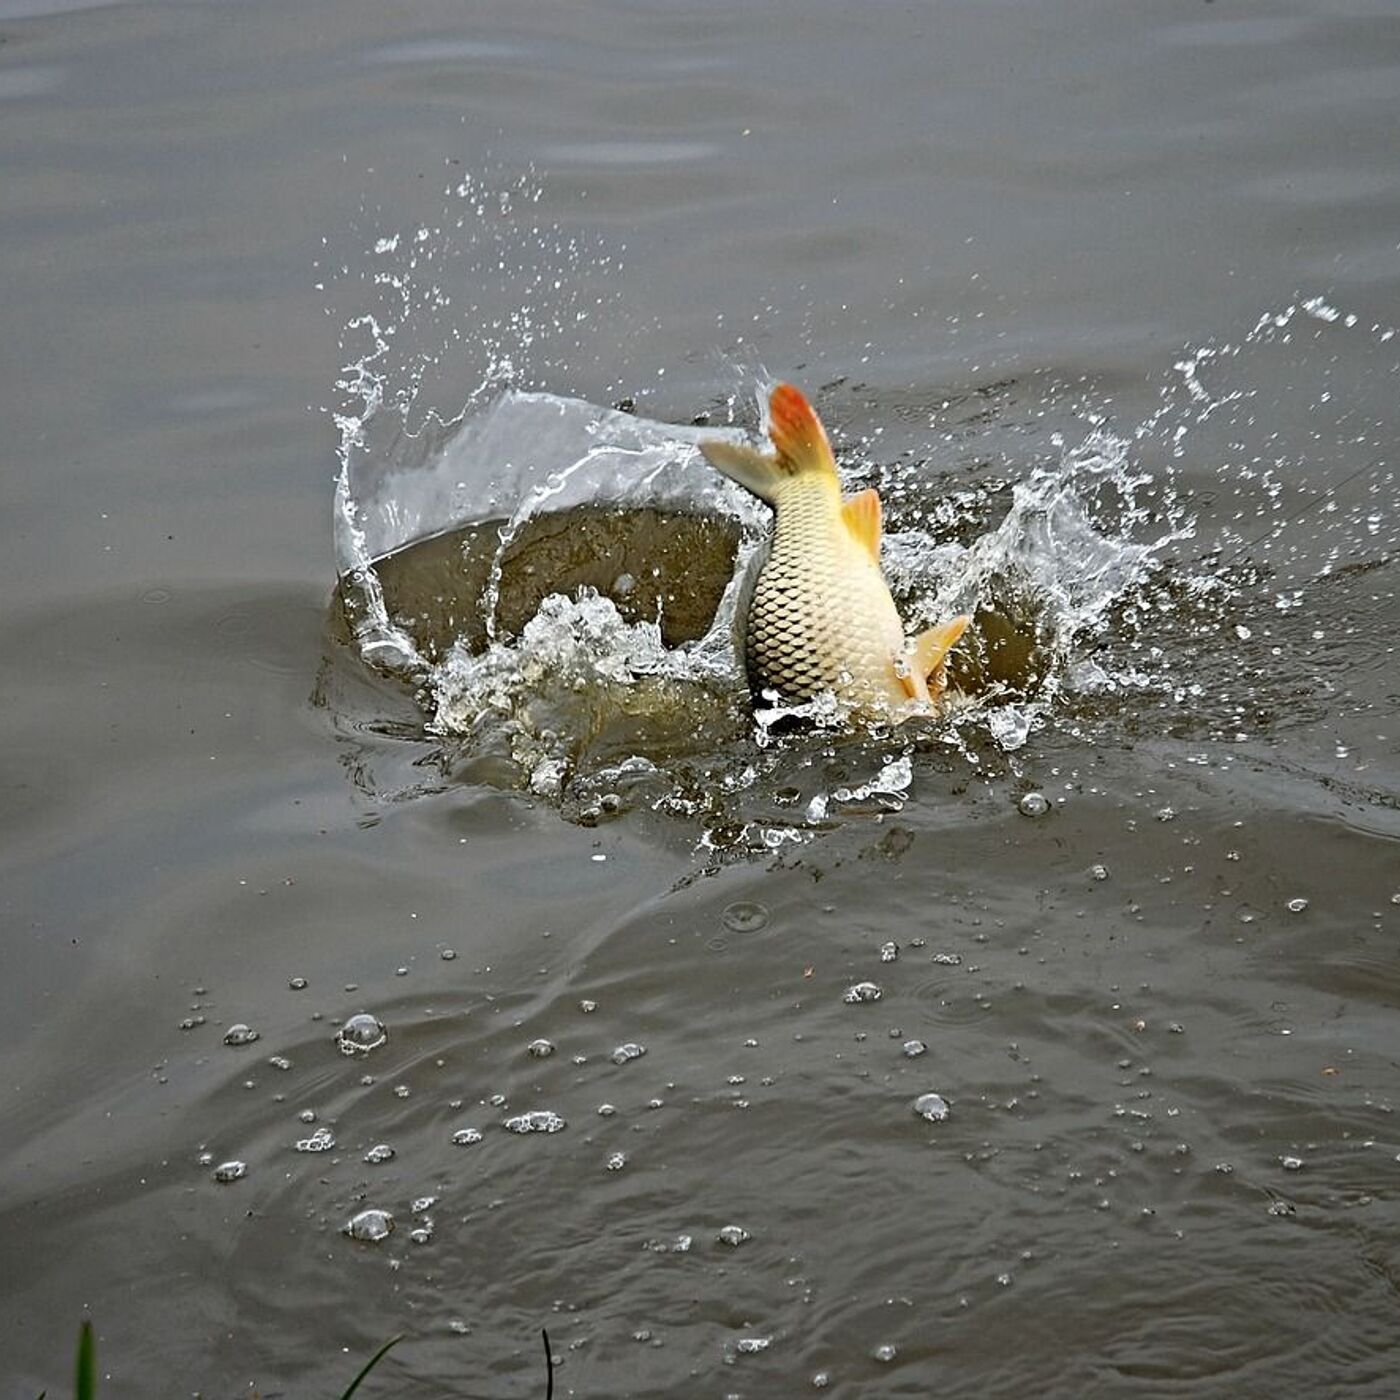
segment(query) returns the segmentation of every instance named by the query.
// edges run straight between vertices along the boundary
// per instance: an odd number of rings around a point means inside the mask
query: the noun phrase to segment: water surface
[[[68,5],[0,4],[3,501],[2,924],[5,1395],[62,1388],[80,1315],[94,1315],[105,1396],[337,1393],[387,1335],[407,1334],[365,1394],[542,1395],[541,1326],[549,1327],[564,1396],[1389,1394],[1394,1387],[1397,1139],[1394,1110],[1400,851],[1394,440],[1400,351],[1393,124],[1400,74],[1390,7],[1280,3],[835,5],[425,4]],[[762,520],[698,474],[697,433],[752,430],[767,375],[802,383],[827,417],[849,483],[885,494],[888,565],[905,609],[980,608],[956,722],[881,734],[756,729],[713,622]],[[437,532],[439,555],[398,556],[397,618],[420,623],[423,666],[363,650],[339,605],[336,477],[397,485],[405,510],[457,435],[520,397],[632,424],[658,452],[658,499],[628,499],[621,467],[574,498],[529,495],[574,461],[533,418],[509,467],[464,457],[461,495],[384,548]],[[469,536],[490,591],[502,607],[482,613],[450,553]],[[377,1049],[342,1055],[336,1030],[361,1011],[388,1027]],[[342,1233],[366,1207],[395,1216],[380,1244]],[[542,1110],[564,1131],[511,1133],[506,1121]],[[913,1111],[930,1091],[950,1105],[942,1122]]]

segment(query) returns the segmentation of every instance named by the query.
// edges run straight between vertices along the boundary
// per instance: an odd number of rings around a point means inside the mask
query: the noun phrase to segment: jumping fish
[[[801,703],[829,691],[859,716],[899,720],[928,710],[946,688],[945,658],[971,621],[965,614],[908,639],[880,567],[881,501],[873,487],[843,499],[834,457],[824,428],[807,398],[794,386],[779,382],[769,397],[769,433],[776,452],[770,456],[750,446],[708,439],[699,446],[712,466],[772,506],[775,514],[774,532],[737,615],[738,642],[751,688],[756,695],[774,691],[783,703]]]

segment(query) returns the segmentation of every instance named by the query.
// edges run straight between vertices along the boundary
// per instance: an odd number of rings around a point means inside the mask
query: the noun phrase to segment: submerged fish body
[[[712,465],[774,507],[774,533],[746,598],[741,599],[739,623],[743,658],[751,687],[757,695],[773,691],[784,703],[802,703],[828,691],[858,714],[899,718],[925,710],[945,689],[944,659],[970,621],[965,615],[908,639],[878,561],[882,507],[873,488],[844,499],[831,449],[821,422],[803,394],[791,385],[778,384],[770,394],[769,411],[773,456],[742,445],[708,439],[699,445]]]

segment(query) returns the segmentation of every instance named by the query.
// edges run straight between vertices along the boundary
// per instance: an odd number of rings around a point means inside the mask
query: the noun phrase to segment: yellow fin
[[[787,383],[779,383],[772,390],[769,399],[769,434],[777,451],[780,468],[793,473],[820,472],[836,476],[835,462],[826,433],[813,407],[799,389]]]
[[[699,448],[711,465],[719,471],[770,504],[775,500],[777,487],[784,475],[777,458],[762,453],[750,446],[716,439],[706,439],[699,442]]]
[[[911,669],[920,677],[931,678],[941,667],[949,650],[955,645],[971,622],[970,615],[960,615],[950,621],[926,630],[915,638],[912,647]]]
[[[879,561],[882,516],[881,501],[876,488],[869,488],[850,497],[843,502],[842,513],[845,525],[850,532],[867,550],[874,560]]]

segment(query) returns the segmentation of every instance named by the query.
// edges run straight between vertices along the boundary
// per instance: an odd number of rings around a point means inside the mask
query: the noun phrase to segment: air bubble
[[[508,1118],[503,1125],[506,1130],[516,1134],[541,1133],[553,1134],[563,1130],[566,1126],[566,1119],[551,1110],[536,1110]]]
[[[349,1016],[337,1033],[336,1042],[342,1054],[349,1056],[368,1053],[387,1042],[387,1028],[373,1014],[362,1012]]]
[[[307,1153],[318,1153],[332,1150],[336,1144],[335,1136],[329,1128],[322,1127],[315,1130],[309,1137],[299,1140],[295,1144],[295,1151]]]
[[[750,1240],[751,1236],[747,1230],[736,1224],[732,1224],[722,1227],[717,1234],[717,1241],[735,1249]]]
[[[850,1004],[858,1004],[879,1002],[883,995],[882,987],[875,983],[868,980],[854,984],[847,988],[842,997],[843,1002]]]
[[[252,1043],[260,1038],[260,1033],[245,1023],[236,1023],[228,1028],[223,1037],[223,1041],[227,1045],[237,1047]]]
[[[387,1143],[381,1143],[373,1146],[366,1151],[363,1157],[364,1163],[372,1165],[380,1165],[393,1159],[396,1155],[395,1149]]]
[[[343,1228],[343,1233],[358,1241],[376,1243],[386,1239],[394,1228],[394,1217],[388,1212],[378,1208],[368,1208],[361,1211],[351,1218]]]
[[[647,1053],[645,1046],[634,1042],[629,1042],[620,1045],[614,1049],[610,1058],[615,1065],[621,1065],[642,1057]]]
[[[483,1135],[480,1130],[475,1127],[468,1126],[454,1131],[451,1137],[452,1145],[466,1146],[478,1143],[483,1140]]]
[[[1038,818],[1048,813],[1050,809],[1050,802],[1042,792],[1032,791],[1023,795],[1018,802],[1018,809],[1022,815],[1032,818]]]
[[[939,1093],[931,1092],[920,1096],[913,1104],[913,1111],[923,1119],[933,1122],[943,1122],[949,1117],[950,1104]]]
[[[529,1055],[535,1058],[546,1058],[554,1054],[556,1047],[550,1040],[540,1038],[530,1042],[527,1048]]]
[[[222,1184],[228,1184],[243,1178],[247,1173],[247,1164],[239,1160],[229,1160],[217,1166],[212,1173],[214,1180]]]

